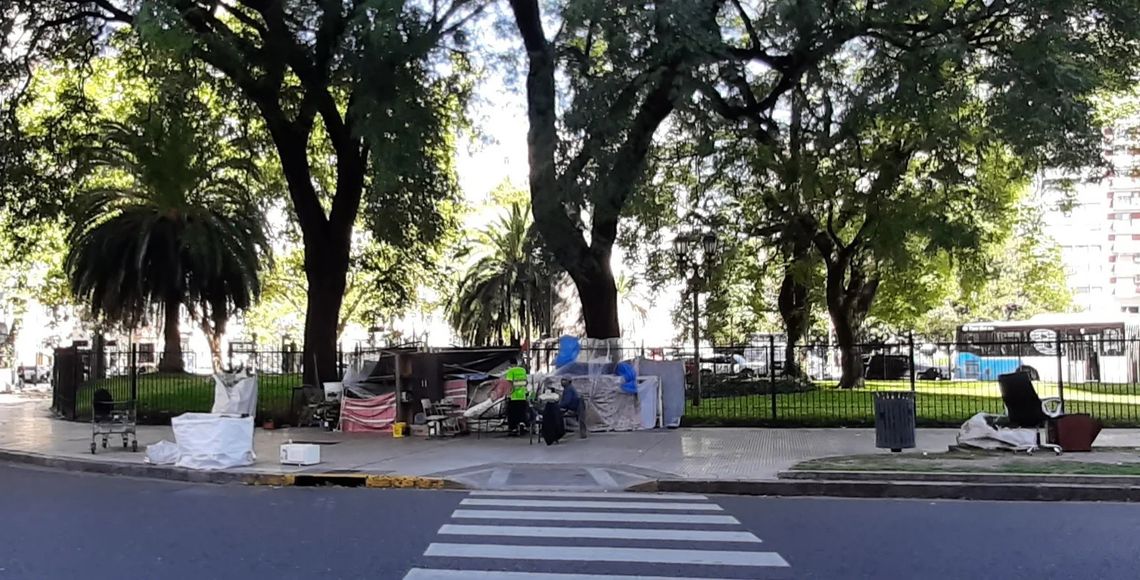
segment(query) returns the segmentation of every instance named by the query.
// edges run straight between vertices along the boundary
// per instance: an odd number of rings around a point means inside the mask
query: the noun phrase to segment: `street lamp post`
[[[7,345],[10,333],[7,324],[0,322],[0,360],[0,364],[8,364],[11,368],[11,383],[10,388],[14,389],[19,381],[16,365],[14,350],[11,357],[8,357],[7,349]]]
[[[718,250],[719,241],[716,235],[710,232],[686,232],[677,235],[673,241],[673,248],[678,267],[684,276],[688,276],[692,297],[692,332],[694,348],[694,386],[693,405],[699,407],[701,400],[700,339],[699,322],[699,295],[707,280],[708,270]]]

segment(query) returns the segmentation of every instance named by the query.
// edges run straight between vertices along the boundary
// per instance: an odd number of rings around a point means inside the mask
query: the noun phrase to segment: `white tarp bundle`
[[[166,440],[162,440],[154,444],[147,446],[145,460],[148,463],[158,465],[171,465],[177,463],[180,456],[180,451],[177,444]]]
[[[641,423],[640,425],[642,429],[652,429],[656,427],[659,414],[660,394],[661,389],[660,382],[656,376],[640,376],[638,379],[638,404]]]
[[[191,469],[214,470],[251,465],[256,459],[253,449],[254,420],[252,416],[241,417],[201,413],[186,413],[171,419],[171,423],[180,454],[176,466]]]
[[[214,375],[215,393],[211,414],[255,415],[257,406],[258,390],[256,375],[250,374],[244,370],[234,374],[220,373]]]
[[[661,384],[661,398],[662,418],[664,426],[674,428],[679,426],[684,413],[685,403],[685,391],[686,383],[684,365],[684,361],[658,361],[642,358],[638,362],[639,374],[645,376],[656,376]]]
[[[958,445],[986,449],[1030,450],[1037,447],[1037,432],[1031,429],[1009,428],[997,427],[993,422],[1001,416],[984,413],[978,413],[965,422],[960,429],[957,439]]]

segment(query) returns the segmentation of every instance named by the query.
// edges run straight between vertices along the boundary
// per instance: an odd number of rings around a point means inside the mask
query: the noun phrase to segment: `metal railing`
[[[212,358],[210,354],[184,353],[185,373],[160,373],[156,364],[133,349],[94,351],[88,349],[64,348],[56,351],[52,380],[53,386],[53,409],[59,416],[74,420],[89,420],[91,412],[91,404],[95,390],[106,389],[115,400],[136,399],[138,406],[138,421],[145,424],[166,424],[171,417],[188,412],[209,412],[213,404],[215,385],[212,375]],[[251,351],[229,354],[229,369],[241,367],[256,370],[258,377],[258,399],[256,421],[260,424],[267,420],[286,425],[295,415],[297,388],[302,384],[299,352],[290,349],[283,351]]]
[[[684,423],[693,426],[764,426],[809,427],[872,426],[874,393],[882,391],[914,391],[918,425],[956,427],[978,412],[1004,413],[997,376],[1022,369],[1030,374],[1040,397],[1062,397],[1067,413],[1089,413],[1111,427],[1140,427],[1140,338],[1093,342],[1076,339],[1061,339],[1045,342],[919,343],[907,338],[895,341],[856,345],[851,351],[863,373],[854,387],[841,389],[840,349],[834,344],[795,345],[789,361],[786,346],[777,342],[717,347],[701,353],[699,368],[702,375],[699,404],[695,392],[694,368],[698,368],[690,349],[630,347],[616,356],[621,359],[646,358],[684,361],[686,372],[687,404]],[[531,351],[532,368],[540,372],[551,372],[557,349],[542,348]]]
[[[973,343],[917,343],[909,338],[858,345],[851,350],[863,372],[857,386],[841,389],[840,350],[835,344],[801,344],[790,351],[772,336],[765,342],[702,349],[699,364],[690,350],[680,347],[618,346],[605,357],[612,361],[641,358],[682,361],[685,367],[687,403],[684,423],[695,426],[769,426],[804,427],[869,426],[874,423],[873,402],[875,392],[904,390],[914,392],[918,425],[956,427],[978,412],[1002,413],[1004,409],[997,382],[998,375],[1020,369],[1030,373],[1040,397],[1062,397],[1067,413],[1089,413],[1111,427],[1140,427],[1140,338],[1090,341],[1075,339]],[[88,419],[93,390],[105,387],[115,399],[136,397],[141,423],[164,423],[179,413],[210,410],[214,391],[213,378],[199,367],[211,368],[210,355],[188,354],[185,365],[195,373],[157,373],[153,362],[140,362],[138,351],[106,351],[97,356],[91,350],[58,349],[53,374],[53,408],[61,417]],[[297,388],[302,384],[300,352],[296,349],[258,350],[250,349],[225,353],[223,360],[231,369],[241,365],[259,372],[258,423],[268,420],[287,425],[295,415]],[[557,353],[556,347],[543,345],[526,353],[532,372],[552,372]],[[358,350],[338,354],[339,371],[379,352]],[[701,372],[700,398],[697,403],[695,373]]]

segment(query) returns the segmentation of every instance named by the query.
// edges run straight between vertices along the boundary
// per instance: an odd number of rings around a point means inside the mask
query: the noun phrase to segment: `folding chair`
[[[420,400],[424,410],[425,420],[428,427],[428,437],[455,436],[459,431],[457,418],[449,414],[449,409],[443,409],[438,406],[431,403],[430,399],[425,398]]]
[[[1036,434],[1037,446],[1025,450],[1030,453],[1041,447],[1052,449],[1056,454],[1061,454],[1062,449],[1059,445],[1042,443],[1042,430],[1051,419],[1055,419],[1063,415],[1063,400],[1057,397],[1041,399],[1035,389],[1027,372],[1015,372],[998,376],[998,380],[1002,398],[1006,408],[1006,417],[1011,427],[1034,430]]]

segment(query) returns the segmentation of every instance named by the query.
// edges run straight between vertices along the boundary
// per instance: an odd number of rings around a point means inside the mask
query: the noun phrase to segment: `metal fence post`
[[[1058,374],[1057,381],[1058,397],[1061,399],[1062,409],[1064,405],[1064,400],[1063,355],[1061,335],[1062,335],[1061,331],[1056,331],[1055,339],[1057,362],[1057,370]]]
[[[913,331],[908,333],[909,362],[910,372],[909,370],[910,387],[912,393],[916,392],[916,372],[915,347]]]
[[[775,346],[774,335],[769,335],[768,364],[769,384],[771,408],[771,416],[774,421],[777,417],[777,399],[774,350]],[[785,366],[789,363],[785,360]]]
[[[132,341],[129,346],[129,369],[130,401],[138,401],[138,378],[137,355],[137,345]]]

